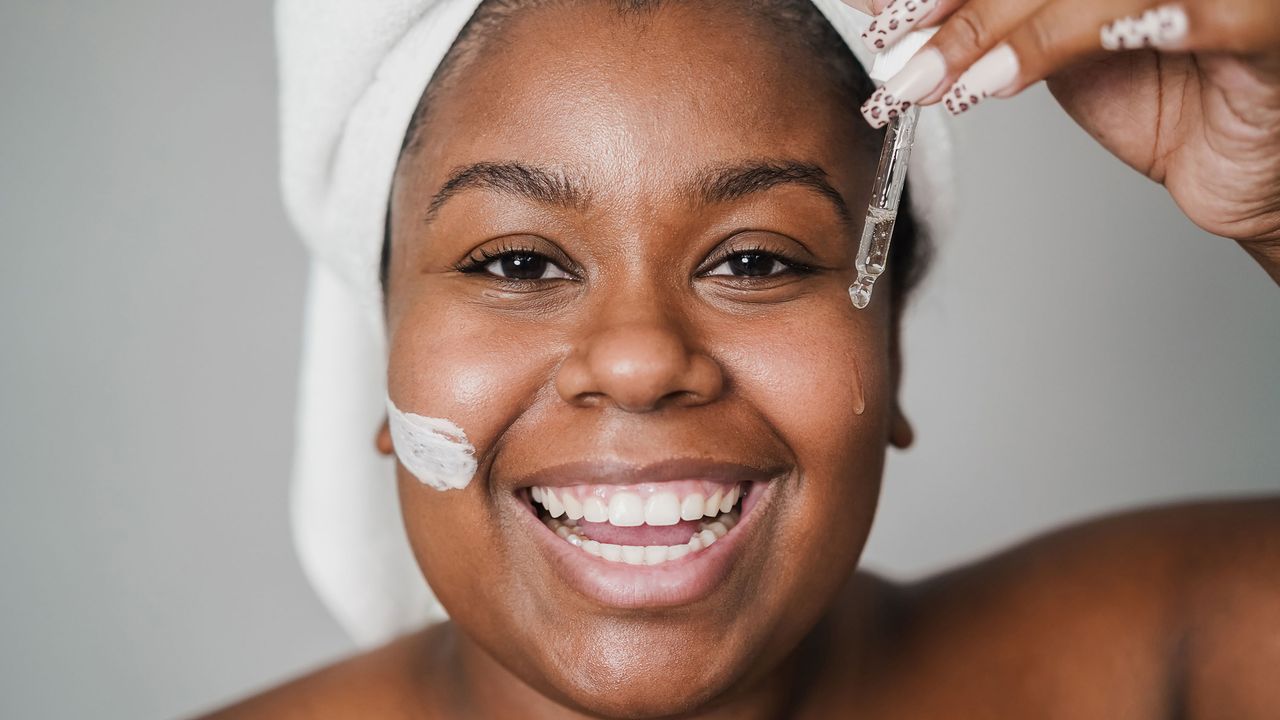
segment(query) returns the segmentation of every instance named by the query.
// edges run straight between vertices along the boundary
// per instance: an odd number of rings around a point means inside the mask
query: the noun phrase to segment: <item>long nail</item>
[[[881,128],[937,88],[946,75],[946,64],[941,52],[933,48],[925,48],[912,57],[900,71],[879,88],[861,108],[863,116],[873,128]]]
[[[861,35],[863,41],[873,53],[877,53],[889,47],[923,20],[937,5],[940,0],[893,0],[878,14],[873,19],[869,26]]]
[[[1144,12],[1140,15],[1122,18],[1106,25],[1101,30],[1101,44],[1104,49],[1115,51],[1150,47],[1157,48],[1171,48],[1180,45],[1187,37],[1189,30],[1189,22],[1185,11],[1178,5],[1167,5]]]
[[[1007,43],[1002,43],[990,51],[971,66],[950,89],[944,97],[944,104],[951,114],[958,115],[972,108],[984,99],[1009,87],[1018,78],[1019,64],[1016,54]]]

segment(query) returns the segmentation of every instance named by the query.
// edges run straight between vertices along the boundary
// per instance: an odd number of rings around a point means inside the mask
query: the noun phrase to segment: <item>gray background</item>
[[[0,503],[0,716],[16,718],[163,718],[202,710],[346,653],[351,647],[306,586],[290,545],[285,512],[305,259],[282,214],[277,194],[273,56],[269,2],[7,0],[0,9]],[[1039,89],[1011,102],[992,102],[954,123],[959,147],[961,219],[909,319],[905,400],[918,429],[918,446],[892,458],[867,564],[907,578],[982,554],[1050,526],[1106,511],[1176,499],[1280,491],[1279,293],[1265,274],[1233,244],[1193,229],[1162,192],[1095,147]]]

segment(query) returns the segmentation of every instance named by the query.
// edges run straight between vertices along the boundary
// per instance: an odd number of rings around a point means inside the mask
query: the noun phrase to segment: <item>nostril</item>
[[[669,393],[664,396],[655,404],[656,408],[669,407],[690,407],[705,404],[715,399],[712,394],[689,390],[679,390]]]
[[[689,366],[681,392],[687,395],[691,404],[703,404],[715,401],[723,394],[725,379],[721,365],[707,354],[693,354],[689,359]]]
[[[605,394],[598,392],[584,392],[575,397],[575,404],[585,407],[599,407],[607,404],[608,398]]]
[[[669,394],[660,400],[659,405],[665,405],[686,406],[696,404],[701,404],[701,398],[697,393],[689,391],[677,391]]]
[[[660,396],[655,400],[651,400],[653,396],[628,398],[619,396],[613,396],[606,399],[621,410],[634,413],[649,412],[671,407],[684,407],[699,404],[695,396],[684,391],[677,391]]]

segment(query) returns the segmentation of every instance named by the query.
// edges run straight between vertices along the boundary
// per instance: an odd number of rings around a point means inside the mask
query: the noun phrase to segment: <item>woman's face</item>
[[[896,423],[887,289],[868,310],[854,310],[847,293],[872,164],[864,126],[807,50],[778,39],[741,12],[707,4],[672,6],[652,15],[620,17],[604,3],[525,12],[435,99],[418,147],[403,158],[392,197],[393,240],[389,280],[390,392],[400,409],[456,422],[476,449],[480,469],[466,489],[438,492],[400,469],[399,484],[407,533],[426,576],[462,632],[523,681],[563,703],[600,713],[667,714],[699,706],[726,691],[750,686],[794,648],[848,577],[862,549],[876,503],[884,453]],[[719,511],[704,505],[716,493],[742,495],[710,543],[691,543]],[[584,515],[571,542],[550,529],[543,504]],[[682,547],[686,551],[634,551],[622,546]]]

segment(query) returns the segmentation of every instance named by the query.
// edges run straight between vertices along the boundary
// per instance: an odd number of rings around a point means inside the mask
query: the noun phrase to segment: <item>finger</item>
[[[1100,41],[1103,48],[1109,50],[1125,50],[1139,48],[1153,48],[1166,51],[1219,51],[1239,53],[1280,52],[1280,2],[1242,2],[1238,0],[1199,0],[1198,2],[1168,3],[1146,9],[1140,13],[1119,17],[1103,25],[1100,32]]]
[[[947,17],[928,45],[941,54],[948,68],[948,84],[955,82],[959,76],[997,45],[1000,40],[1008,35],[1051,0],[969,0]],[[941,99],[947,86],[942,86],[921,99],[921,104],[931,104]],[[1144,0],[1127,0],[1132,2]]]
[[[1013,28],[959,77],[942,98],[945,107],[955,116],[966,112],[990,96],[1009,97],[1058,70],[1102,51],[1104,28],[1117,18],[1140,14],[1150,7],[1152,0],[1054,0],[1037,9]],[[1178,29],[1170,25],[1170,38]]]
[[[1089,0],[1055,0],[1039,9],[964,73],[944,96],[944,104],[954,114],[962,114],[989,96],[1011,97],[1031,84],[1103,50],[1119,51],[1151,47],[1161,51],[1276,52],[1280,45],[1280,4],[1269,2],[1242,2],[1238,0],[1204,0],[1152,6],[1151,0]]]
[[[870,24],[861,35],[863,41],[871,52],[876,53],[885,50],[913,30],[936,24],[963,4],[965,0],[886,0],[874,4],[879,5]]]
[[[1187,38],[1189,19],[1184,9],[1176,5],[1167,5],[1148,10],[1139,15],[1126,16],[1105,24],[1100,31],[1100,44],[1103,49],[1112,51],[1150,47],[1161,48],[1172,48],[1182,43]]]
[[[941,5],[931,13],[929,22],[942,22],[939,31],[908,63],[864,104],[862,112],[872,127],[879,127],[914,104],[930,104],[941,99],[957,78],[1000,39],[1036,10],[1040,2],[1036,0],[970,0],[957,5],[949,0],[940,0],[952,5]]]

